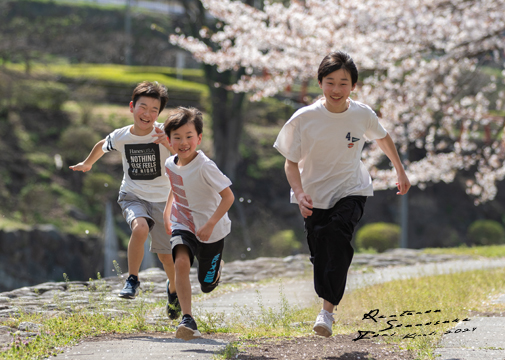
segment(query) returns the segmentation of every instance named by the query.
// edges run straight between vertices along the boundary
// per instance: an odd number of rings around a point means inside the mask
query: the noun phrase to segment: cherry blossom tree
[[[265,1],[260,10],[238,0],[201,0],[202,6],[218,21],[216,28],[201,27],[197,37],[179,33],[170,36],[170,41],[191,52],[196,59],[223,72],[244,69],[243,75],[233,84],[216,84],[238,93],[250,92],[253,101],[282,92],[296,82],[304,82],[315,79],[319,63],[327,53],[342,49],[352,56],[361,72],[366,74],[353,97],[374,107],[403,154],[410,154],[405,161],[412,184],[422,187],[429,182],[452,182],[459,171],[465,172],[467,179],[467,192],[475,197],[477,203],[493,199],[496,194],[496,182],[505,178],[505,140],[503,136],[505,121],[503,70],[505,42],[505,2],[501,0],[416,0],[401,2],[394,0],[318,0],[292,1],[288,4]],[[372,142],[364,151],[364,160],[373,173],[375,189],[394,187],[395,173],[383,166],[384,157],[376,145]]]

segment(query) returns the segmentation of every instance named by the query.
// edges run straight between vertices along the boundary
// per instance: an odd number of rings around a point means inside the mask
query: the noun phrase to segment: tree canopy
[[[292,1],[288,4],[266,1],[260,9],[232,0],[201,0],[204,7],[218,22],[216,31],[202,26],[198,38],[179,33],[170,36],[170,41],[190,51],[197,60],[216,66],[220,72],[244,67],[246,73],[230,88],[237,92],[253,92],[252,100],[275,95],[297,82],[316,78],[317,69],[322,58],[332,51],[343,50],[349,53],[366,76],[362,77],[354,98],[374,107],[384,125],[404,154],[411,154],[405,161],[412,184],[422,187],[428,182],[453,181],[457,172],[465,171],[467,192],[475,197],[477,203],[495,198],[497,182],[505,177],[505,146],[503,131],[505,125],[504,78],[503,66],[505,45],[505,2],[498,0],[416,0],[405,2],[393,0],[318,0]],[[373,142],[363,151],[364,161],[371,170],[376,190],[395,186],[396,177],[393,170],[383,168],[384,156]]]

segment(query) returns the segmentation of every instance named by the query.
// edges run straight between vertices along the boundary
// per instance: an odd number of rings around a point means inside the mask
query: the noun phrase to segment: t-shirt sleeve
[[[299,128],[298,126],[299,122],[296,118],[291,118],[283,127],[279,133],[277,138],[273,146],[288,160],[297,163],[301,160],[301,142]]]
[[[109,152],[113,150],[117,150],[115,140],[117,132],[116,130],[115,130],[106,137],[105,142],[102,147],[102,150],[105,152]]]
[[[384,138],[387,134],[387,132],[384,128],[380,123],[376,114],[372,109],[369,109],[369,113],[370,113],[369,117],[368,126],[366,131],[364,135],[370,140],[380,139]]]
[[[219,193],[228,187],[232,185],[231,180],[225,175],[221,172],[214,162],[208,161],[202,167],[202,174],[204,179],[215,191]]]

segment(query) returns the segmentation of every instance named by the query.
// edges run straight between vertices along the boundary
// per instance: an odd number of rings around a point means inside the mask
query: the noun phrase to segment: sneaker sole
[[[126,295],[118,294],[118,297],[125,299],[136,299],[134,298],[138,295],[132,295],[134,296],[128,295]]]
[[[197,330],[193,330],[184,326],[179,326],[176,331],[175,337],[187,341],[194,339],[202,338],[201,333]]]
[[[316,333],[316,335],[327,337],[329,337],[332,335],[332,331],[329,330],[325,327],[321,325],[315,325],[313,329]]]

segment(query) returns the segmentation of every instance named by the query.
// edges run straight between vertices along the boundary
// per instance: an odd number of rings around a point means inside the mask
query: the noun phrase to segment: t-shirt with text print
[[[121,153],[124,174],[121,186],[120,191],[134,194],[141,199],[152,202],[164,202],[168,199],[169,189],[169,179],[164,175],[164,171],[162,167],[166,160],[171,155],[168,149],[164,146],[153,142],[155,138],[152,135],[156,134],[154,127],[150,134],[143,136],[138,136],[131,133],[132,124],[115,130],[106,137],[106,140],[102,148],[106,152],[116,150]],[[156,122],[155,126],[163,130],[163,125]]]
[[[172,156],[166,160],[165,166],[167,176],[169,177],[174,198],[172,204],[170,221],[172,230],[184,230],[189,231],[196,235],[199,228],[204,225],[213,214],[219,205],[222,199],[219,193],[231,185],[231,181],[221,172],[214,162],[207,157],[201,150],[198,150],[197,155],[190,163],[183,166],[176,165],[176,156]],[[205,243],[211,243],[219,241],[229,234],[231,230],[231,222],[227,213],[216,224],[210,237]]]

